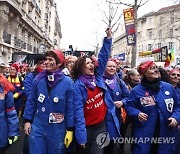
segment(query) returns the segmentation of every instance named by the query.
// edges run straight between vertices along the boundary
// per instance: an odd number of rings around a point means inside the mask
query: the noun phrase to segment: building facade
[[[180,4],[176,5],[162,8],[156,12],[151,12],[139,18],[138,17],[137,33],[136,31],[137,37],[137,53],[143,51],[148,51],[156,49],[165,46],[167,46],[169,51],[174,48],[175,50],[175,54],[176,58],[180,57]],[[126,55],[130,54],[129,57],[131,57],[131,47],[129,47],[129,50],[125,50],[123,43],[126,38],[127,37],[121,37],[116,40],[120,39],[119,40],[119,42],[117,41],[114,42],[114,46],[118,46],[115,44],[119,44],[119,47],[117,47],[115,52],[121,52],[122,50],[121,48],[123,47],[123,51],[126,51],[127,53]],[[158,60],[158,54],[154,54],[150,56],[154,57],[157,62]],[[132,58],[126,58],[127,61],[131,59]],[[126,47],[127,45],[127,40],[126,42]],[[124,34],[125,36],[125,31]],[[117,48],[119,49],[118,51]]]
[[[6,63],[12,61],[12,55],[15,54],[17,55],[15,61],[19,61],[23,58],[21,55],[22,53],[27,54],[27,53],[31,54],[35,54],[43,52],[47,49],[53,48],[57,49],[60,48],[60,41],[62,37],[61,31],[61,27],[56,7],[56,3],[52,0],[0,0],[0,57],[0,61]]]

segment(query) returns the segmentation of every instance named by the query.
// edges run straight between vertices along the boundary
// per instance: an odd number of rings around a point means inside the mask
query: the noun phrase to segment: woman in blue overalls
[[[87,57],[88,56],[81,57],[76,61],[73,72],[73,76],[75,80],[74,87],[74,96],[75,118],[75,133],[76,139],[78,146],[78,154],[103,154],[103,148],[106,144],[101,143],[101,135],[107,135],[106,130],[111,126],[116,128],[115,130],[120,136],[120,125],[115,111],[115,107],[105,84],[102,78],[105,70],[108,59],[110,55],[112,39],[111,36],[112,33],[110,28],[106,30],[107,35],[104,39],[103,45],[99,53],[98,58],[98,65],[96,69],[95,66],[91,58]],[[109,143],[109,141],[106,142]]]
[[[109,92],[113,102],[116,108],[116,114],[118,118],[120,125],[122,122],[121,111],[121,107],[125,104],[126,104],[127,99],[129,95],[129,90],[128,90],[126,85],[122,79],[118,79],[120,78],[116,75],[116,64],[114,60],[113,59],[109,59],[109,60],[107,63],[106,69],[103,78]],[[120,136],[116,130],[116,128],[112,126],[107,128],[110,135],[111,142],[110,143],[106,148],[105,146],[105,154],[108,154],[112,152],[115,148],[115,146],[119,143],[114,143],[113,137],[114,138],[120,137]],[[121,129],[120,127],[119,130]],[[120,149],[119,147],[118,149]]]
[[[65,154],[65,146],[68,147],[72,140],[73,133],[72,132],[74,125],[74,116],[73,93],[73,83],[71,79],[62,73],[62,67],[64,63],[64,58],[63,53],[57,50],[56,50],[46,52],[46,58],[45,62],[46,66],[46,70],[36,76],[33,82],[31,90],[27,99],[25,110],[23,116],[25,120],[25,133],[30,136],[30,154]]]
[[[6,78],[7,77],[3,76],[3,72],[4,68],[0,66],[0,154],[4,154],[8,144],[12,144],[14,142],[18,140],[19,132],[19,121],[17,115],[17,113],[15,109],[13,96],[13,92],[15,88],[13,86]]]
[[[142,77],[141,83],[131,90],[130,96],[125,107],[128,114],[133,120],[134,123],[133,136],[136,140],[133,141],[134,144],[133,151],[134,154],[146,154],[144,153],[153,154],[171,154],[175,153],[175,143],[177,135],[177,127],[180,122],[180,103],[178,100],[176,92],[174,88],[168,83],[159,80],[159,72],[156,65],[153,61],[147,61],[140,64],[138,70]]]
[[[169,78],[170,82],[173,86],[174,87],[176,92],[177,92],[179,103],[180,101],[180,70],[178,69],[172,69],[169,73]],[[179,131],[178,136],[177,144],[176,149],[176,154],[179,154],[180,152],[180,126],[178,126]]]

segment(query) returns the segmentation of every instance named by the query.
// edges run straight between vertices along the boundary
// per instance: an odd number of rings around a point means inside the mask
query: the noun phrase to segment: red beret
[[[175,71],[180,72],[180,70],[178,69],[173,69],[169,72],[169,76],[170,75],[175,72]]]
[[[14,63],[10,66],[13,67],[18,71],[19,67],[18,64]]]
[[[59,59],[61,64],[64,64],[65,60],[63,52],[59,50],[53,50],[53,51],[57,56]]]
[[[154,64],[156,64],[152,61],[148,61],[141,63],[138,69],[139,74],[144,74],[144,73],[148,68]]]

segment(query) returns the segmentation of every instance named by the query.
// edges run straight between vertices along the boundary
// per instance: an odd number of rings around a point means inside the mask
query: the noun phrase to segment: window
[[[163,26],[164,22],[164,17],[160,17],[160,26]]]
[[[169,42],[169,49],[172,49],[173,47],[173,42]]]
[[[152,48],[152,44],[148,44],[148,49],[146,50],[150,51]]]
[[[149,22],[148,23],[150,27],[152,24],[152,18],[149,18]]]
[[[149,39],[152,39],[152,33],[151,29],[148,33],[149,37]]]
[[[159,30],[159,38],[162,38],[162,30]]]
[[[173,29],[170,29],[169,34],[170,37],[173,37]]]
[[[37,17],[35,15],[35,24],[37,21]]]
[[[171,15],[170,20],[172,25],[174,22],[174,11]]]

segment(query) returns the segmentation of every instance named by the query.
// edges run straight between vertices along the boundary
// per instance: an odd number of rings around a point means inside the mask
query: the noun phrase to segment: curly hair
[[[75,63],[75,64],[72,70],[72,77],[75,81],[81,74],[82,76],[82,72],[83,66],[84,66],[86,62],[86,58],[90,58],[92,61],[91,57],[87,56],[81,56],[83,57],[79,57]]]

